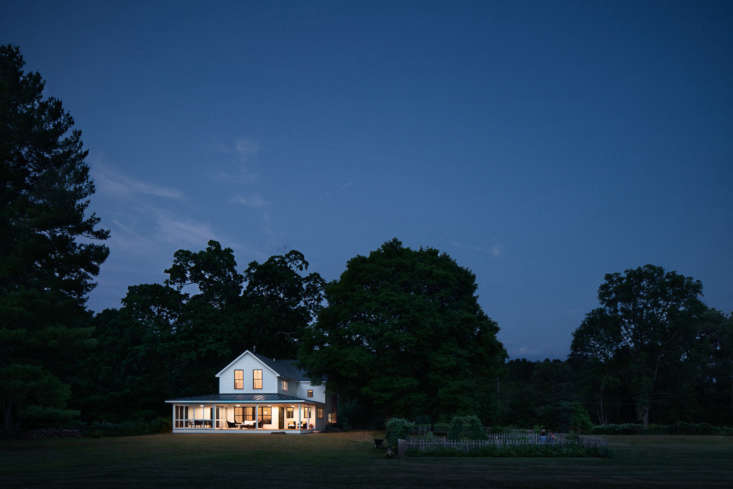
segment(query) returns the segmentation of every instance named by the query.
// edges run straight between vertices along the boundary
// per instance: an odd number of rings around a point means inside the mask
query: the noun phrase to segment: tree
[[[394,238],[369,255],[352,257],[340,279],[326,285],[327,307],[320,312],[317,323],[308,328],[299,352],[300,361],[316,379],[326,374],[330,386],[346,400],[357,400],[372,411],[372,420],[378,422],[390,416],[412,417],[423,414],[448,419],[455,414],[479,414],[486,420],[493,412],[494,379],[507,354],[496,337],[498,326],[482,311],[475,294],[477,287],[474,274],[458,265],[451,257],[434,249],[411,250]]]
[[[57,98],[43,96],[44,82],[38,73],[23,72],[24,61],[17,47],[0,45],[0,179],[3,183],[0,192],[0,343],[0,366],[10,377],[5,379],[2,401],[5,431],[15,430],[18,411],[24,405],[13,390],[33,371],[45,385],[73,382],[78,374],[76,367],[80,352],[91,345],[89,322],[91,318],[85,308],[86,296],[94,286],[93,279],[108,254],[108,248],[99,242],[108,238],[109,232],[98,227],[99,217],[89,212],[90,198],[94,192],[80,131],[73,129],[74,121]],[[41,406],[64,408],[67,396],[24,396]]]
[[[616,351],[621,343],[621,332],[620,323],[613,318],[607,315],[603,309],[595,309],[588,314],[578,329],[573,332],[570,361],[577,364],[577,369],[581,374],[582,380],[587,380],[597,385],[597,416],[600,424],[608,424],[608,415],[605,403],[606,387],[616,381],[614,360]]]
[[[665,272],[663,268],[651,265],[626,270],[623,274],[615,273],[606,275],[597,295],[602,307],[590,314],[575,334],[571,356],[593,358],[600,363],[607,362],[610,357],[624,356],[627,360],[637,417],[644,425],[648,425],[653,400],[656,393],[661,370],[666,366],[678,365],[685,349],[695,342],[697,324],[706,308],[699,298],[702,293],[702,283],[674,272]]]
[[[284,255],[274,255],[261,264],[255,261],[251,262],[245,272],[246,287],[242,299],[247,326],[257,334],[253,342],[263,354],[278,358],[294,358],[297,352],[297,346],[305,330],[316,318],[323,305],[325,280],[316,272],[306,274],[309,264],[302,253],[296,250],[292,250]]]

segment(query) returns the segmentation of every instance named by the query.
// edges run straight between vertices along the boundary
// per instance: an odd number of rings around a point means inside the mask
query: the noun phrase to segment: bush
[[[50,428],[59,428],[78,427],[80,412],[77,410],[71,410],[35,405],[29,405],[20,413],[20,419],[23,429]]]
[[[410,433],[414,430],[415,424],[403,418],[390,418],[386,424],[386,434],[385,436],[390,446],[397,448],[397,439],[406,439]]]
[[[83,427],[83,434],[94,437],[111,436],[125,436],[145,434],[170,432],[171,428],[171,419],[162,417],[147,421],[142,420],[124,421],[119,423],[101,422],[94,422]]]
[[[577,433],[587,433],[591,431],[593,427],[593,425],[588,412],[580,403],[574,403],[573,407],[573,411],[571,419],[571,430]]]
[[[542,445],[521,444],[517,445],[493,445],[467,450],[451,448],[437,448],[429,450],[422,450],[410,449],[405,453],[409,456],[489,457],[606,457],[610,455],[608,448],[603,446],[584,446],[580,444]]]
[[[438,436],[447,436],[450,430],[450,424],[441,422],[442,423],[435,423],[433,426],[433,433]]]
[[[591,432],[594,434],[606,434],[610,435],[629,434],[668,434],[715,435],[733,435],[733,428],[724,426],[715,426],[708,423],[696,423],[678,422],[670,425],[649,424],[646,430],[642,424],[610,424],[593,426]]]
[[[466,439],[475,440],[480,440],[487,439],[488,437],[478,417],[472,415],[470,416],[455,416],[451,421],[450,428],[448,434],[448,438],[454,440]]]

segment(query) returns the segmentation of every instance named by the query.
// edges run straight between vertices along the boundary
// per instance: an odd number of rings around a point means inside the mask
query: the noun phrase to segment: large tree
[[[689,351],[696,340],[698,326],[706,307],[701,301],[702,284],[698,281],[672,271],[668,272],[659,266],[647,265],[619,273],[607,274],[598,294],[601,307],[590,314],[574,334],[571,357],[591,359],[601,364],[607,364],[614,358],[624,358],[623,362],[616,363],[625,370],[628,385],[631,390],[638,420],[646,426],[649,422],[653,402],[658,393],[660,377],[665,369],[678,368],[689,355]]]
[[[89,211],[90,199],[94,191],[79,130],[73,129],[74,121],[57,98],[43,96],[44,82],[39,73],[23,72],[24,61],[17,47],[0,45],[0,201],[0,356],[0,367],[3,373],[2,400],[5,430],[15,429],[18,413],[39,412],[39,408],[63,408],[68,397],[68,390],[62,384],[75,382],[78,371],[76,367],[80,352],[90,345],[90,316],[84,307],[87,295],[94,286],[93,279],[108,254],[108,248],[99,242],[108,238],[108,231],[98,227],[99,218]],[[58,395],[43,396],[44,386],[52,386]]]
[[[300,360],[315,377],[327,376],[329,385],[346,400],[356,401],[371,411],[370,417],[375,421],[391,415],[404,416],[429,415],[434,419],[447,418],[460,413],[480,414],[485,420],[494,414],[493,395],[496,375],[507,354],[496,337],[498,326],[482,310],[477,301],[475,275],[457,264],[451,257],[434,249],[411,250],[394,238],[369,255],[352,257],[340,278],[326,286],[327,307],[320,313],[317,323],[309,327],[300,351]]]

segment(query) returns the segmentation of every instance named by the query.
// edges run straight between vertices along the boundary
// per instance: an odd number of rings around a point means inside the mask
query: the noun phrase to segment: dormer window
[[[307,396],[308,398],[312,398],[313,396],[313,391],[314,390],[311,389],[307,390]]]
[[[263,388],[263,384],[262,369],[254,369],[253,372],[253,389],[261,389]]]
[[[286,380],[282,380],[282,390],[287,391],[288,389],[288,382]]]
[[[234,370],[234,389],[238,389],[240,390],[244,388],[243,381],[243,373],[244,371],[240,369],[236,369],[238,370]]]

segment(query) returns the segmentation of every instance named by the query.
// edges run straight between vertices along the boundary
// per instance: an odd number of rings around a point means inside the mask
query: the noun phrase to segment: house
[[[301,369],[297,367],[294,360],[275,360],[246,350],[215,375],[219,381],[219,394],[177,398],[164,401],[172,406],[172,429],[174,433],[268,433],[272,432],[303,433],[322,430],[326,424],[336,422],[336,396],[327,394],[325,382],[315,386]]]

